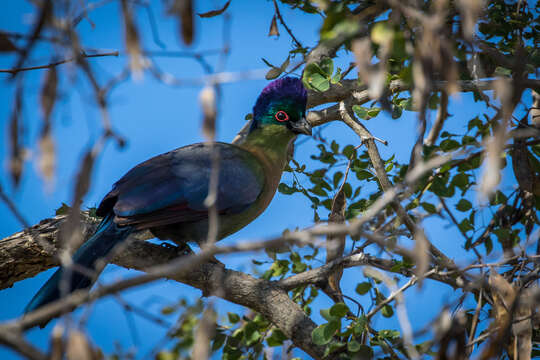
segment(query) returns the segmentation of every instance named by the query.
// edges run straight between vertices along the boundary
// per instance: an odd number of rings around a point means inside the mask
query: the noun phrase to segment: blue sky
[[[0,182],[31,224],[53,215],[62,202],[70,202],[77,165],[84,151],[96,141],[101,131],[100,115],[94,104],[91,90],[86,82],[71,76],[69,64],[61,67],[62,91],[54,113],[53,124],[57,155],[57,172],[53,184],[44,183],[36,170],[37,149],[36,142],[42,116],[39,110],[39,94],[44,74],[41,70],[24,74],[27,95],[24,100],[23,120],[27,131],[24,141],[30,149],[30,160],[26,163],[20,187],[14,189],[7,175],[7,127],[14,90],[6,75],[0,75],[0,97],[4,99],[0,107],[0,156],[2,167]],[[109,142],[99,157],[84,206],[96,206],[113,183],[134,165],[153,156],[187,144],[203,141],[200,128],[201,112],[198,103],[199,87],[168,87],[145,75],[141,81],[125,81],[114,90],[109,102],[113,127],[129,141],[123,150]],[[266,37],[273,13],[273,4],[269,1],[233,1],[228,11],[232,15],[231,52],[225,68],[228,72],[264,68],[262,57],[275,64],[283,62],[292,43],[282,27],[280,39]],[[166,334],[163,329],[145,320],[134,317],[141,341],[134,343],[125,314],[113,300],[107,298],[93,306],[88,328],[89,337],[109,354],[118,342],[124,349],[133,349],[140,359]],[[269,209],[249,226],[222,242],[229,243],[239,240],[266,238],[280,233],[284,229],[312,225],[312,212],[303,196],[285,196],[277,194]],[[244,124],[244,116],[250,112],[258,93],[268,82],[263,79],[224,84],[218,122],[218,140],[229,141]],[[389,146],[379,146],[384,159],[394,154],[399,162],[407,162],[415,135],[416,120],[413,113],[407,112],[397,122],[384,113],[366,123],[373,134],[388,141]],[[114,2],[90,13],[94,27],[84,19],[79,26],[82,42],[88,47],[122,50],[123,38],[118,4]],[[406,295],[409,314],[415,329],[419,329],[435,316],[442,305],[459,296],[452,288],[429,282],[419,291],[413,290]],[[163,305],[175,303],[182,296],[192,301],[201,296],[200,292],[177,283],[158,281],[152,284],[128,291],[125,298],[157,313]],[[50,275],[49,271],[0,292],[0,321],[18,316],[32,295]],[[426,223],[426,232],[432,241],[459,261],[465,256],[460,235],[443,220],[431,220]],[[283,5],[281,11],[297,37],[305,45],[312,46],[316,43],[321,17],[290,11]],[[34,9],[26,2],[11,2],[0,15],[2,30],[27,32]],[[222,17],[210,19],[196,19],[195,50],[221,48]],[[451,100],[450,112],[453,116],[447,123],[449,131],[464,132],[467,120],[472,118],[483,108],[466,95]],[[180,78],[193,78],[203,74],[201,67],[192,59],[156,58],[160,67]],[[158,20],[159,35],[169,50],[183,50],[176,32],[176,22],[162,16],[161,3],[155,2],[155,14]],[[119,73],[128,60],[121,56],[89,60],[102,82],[110,75]],[[343,144],[359,144],[356,136],[342,124],[335,123],[326,127],[324,134],[330,140],[334,139]],[[20,225],[4,204],[0,202],[0,239],[22,229]],[[252,268],[251,259],[265,258],[262,254],[233,255],[222,259],[229,267],[248,271]],[[143,11],[138,11],[138,24],[146,50],[160,50],[152,40],[148,20]],[[43,329],[32,329],[27,337],[34,343],[45,349],[52,324]],[[354,294],[354,288],[361,275],[361,269],[350,269],[342,282],[345,293]],[[110,265],[100,280],[107,282],[137,273]],[[315,141],[309,140],[296,149],[296,158],[302,162],[309,162],[309,155],[315,152]],[[41,64],[50,61],[50,49],[39,46],[32,57],[32,64]],[[220,6],[225,1],[197,2],[197,12],[203,12]],[[243,311],[240,307],[218,300],[216,305],[220,311]],[[17,359],[16,355],[0,346],[0,359]],[[399,328],[394,318],[376,320],[378,324]],[[3,55],[0,59],[0,67],[7,68],[13,65],[13,59]],[[321,296],[320,307],[330,307],[330,301]],[[343,54],[343,64],[348,64],[352,56]],[[217,57],[209,57],[209,61],[215,65]],[[507,177],[508,187],[514,181]]]

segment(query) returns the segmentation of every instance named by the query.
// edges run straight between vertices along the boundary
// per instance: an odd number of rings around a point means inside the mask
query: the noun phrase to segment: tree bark
[[[274,282],[256,278],[240,272],[228,269],[222,263],[208,262],[194,269],[169,276],[168,278],[201,289],[204,296],[216,296],[259,312],[279,328],[292,340],[295,345],[313,357],[319,359],[323,357],[324,348],[311,343],[311,333],[316,325],[288,295],[287,291],[280,287]],[[57,254],[59,250],[58,233],[67,216],[61,215],[43,221],[27,230],[16,233],[0,241],[0,289],[11,287],[15,282],[31,277],[50,268],[58,265]],[[114,256],[111,262],[122,267],[143,271],[151,267],[168,262],[181,256],[176,247],[166,247],[139,240],[148,237],[144,234],[127,241],[121,251]],[[100,220],[83,213],[81,224],[82,230],[86,237],[92,233]]]

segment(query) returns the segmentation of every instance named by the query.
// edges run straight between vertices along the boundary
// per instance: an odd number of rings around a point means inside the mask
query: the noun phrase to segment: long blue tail
[[[96,260],[105,257],[113,248],[117,244],[127,238],[133,229],[130,227],[119,227],[114,223],[112,215],[109,215],[102,220],[95,233],[76,251],[73,257],[74,263],[90,270],[95,270],[95,264]],[[35,295],[25,309],[25,314],[56,300],[61,297],[60,284],[64,275],[67,275],[64,268],[60,267],[40,289]],[[71,273],[70,285],[68,293],[91,286],[93,280],[88,276],[73,269]]]

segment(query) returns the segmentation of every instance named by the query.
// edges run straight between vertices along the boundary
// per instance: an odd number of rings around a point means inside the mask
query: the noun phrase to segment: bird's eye
[[[284,122],[289,120],[289,116],[288,115],[285,111],[281,110],[275,114],[275,116],[276,120],[280,122]]]

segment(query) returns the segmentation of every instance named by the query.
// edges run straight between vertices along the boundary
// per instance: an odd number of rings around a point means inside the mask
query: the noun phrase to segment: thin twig
[[[27,71],[43,69],[47,69],[53,67],[67,63],[73,62],[73,61],[77,60],[77,56],[72,58],[70,58],[53,62],[48,64],[28,67],[20,68],[4,69],[0,69],[0,73],[5,73],[16,74],[20,72]],[[116,51],[111,52],[95,54],[81,54],[81,56],[88,58],[102,57],[111,56],[118,56],[120,52]]]
[[[483,289],[480,289],[480,291],[478,297],[477,305],[475,311],[472,321],[469,338],[469,343],[472,343],[474,339],[478,323],[478,322],[480,311],[483,305],[482,303],[483,297]],[[467,350],[468,352],[468,356],[469,354],[469,357],[473,350],[472,346]]]
[[[382,280],[392,293],[390,296],[393,295],[392,299],[396,298],[396,310],[398,318],[403,334],[403,338],[404,346],[409,356],[413,359],[419,359],[419,354],[414,346],[414,342],[412,330],[412,327],[408,318],[407,312],[402,291],[413,285],[418,280],[414,275],[405,286],[410,283],[410,284],[402,290],[398,289],[395,282],[385,274],[381,273],[374,269],[367,266],[364,270],[364,275],[377,278]]]
[[[276,14],[280,22],[292,39],[295,44],[297,48],[304,48],[302,44],[299,42],[290,29],[286,24],[281,14],[276,0],[273,0],[273,2],[275,9]]]
[[[377,176],[383,190],[387,193],[393,186],[386,172],[385,167],[373,137],[369,131],[359,122],[355,120],[349,103],[343,102],[339,102],[339,110],[344,123],[347,125],[359,136],[366,147]],[[422,230],[417,226],[401,204],[397,201],[392,201],[391,205],[398,216],[413,236]],[[440,259],[443,266],[455,268],[454,262],[432,244],[428,240],[430,251],[435,259]],[[421,164],[415,167],[410,170],[414,170],[418,171]]]
[[[448,116],[448,94],[444,89],[441,93],[441,97],[436,119],[427,136],[424,142],[425,145],[430,146],[434,145],[443,127],[445,121]]]
[[[393,291],[386,299],[382,301],[373,309],[366,315],[366,318],[369,319],[375,315],[378,312],[386,305],[393,301],[396,297],[401,295],[405,290],[414,285],[417,283],[418,279],[417,277],[413,275],[409,280],[409,281],[396,291]],[[435,270],[431,270],[424,276],[426,277],[431,274]]]
[[[4,328],[0,330],[0,344],[7,346],[23,356],[31,360],[46,360],[49,358],[30,343],[26,341],[21,333],[11,328]]]

